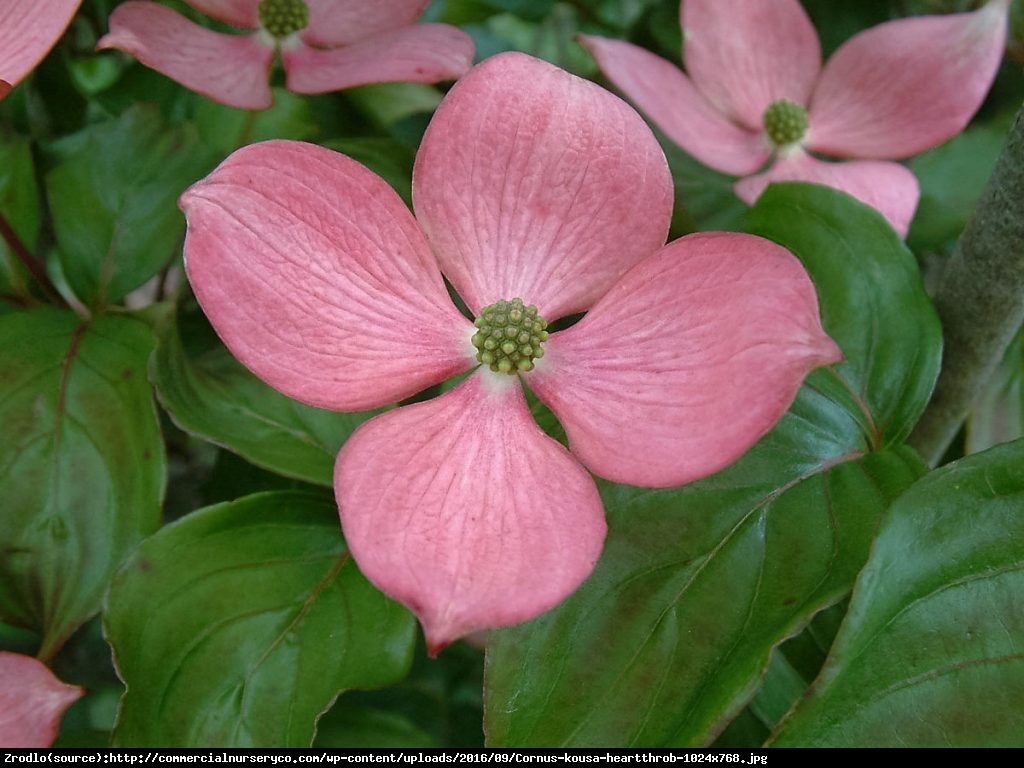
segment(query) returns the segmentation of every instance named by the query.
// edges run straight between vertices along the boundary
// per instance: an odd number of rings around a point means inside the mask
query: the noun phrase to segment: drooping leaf
[[[354,429],[376,412],[343,414],[306,406],[279,393],[262,382],[246,369],[215,339],[202,349],[185,352],[174,318],[163,327],[150,371],[160,400],[178,426],[184,430],[228,448],[257,465],[287,476],[326,486],[332,485],[334,462],[340,447]]]
[[[710,743],[757,693],[774,647],[806,626],[814,614],[845,596],[865,561],[879,520],[891,502],[926,469],[916,453],[893,443],[913,425],[933,387],[939,355],[938,323],[916,273],[915,261],[880,215],[844,195],[808,185],[781,185],[766,192],[751,215],[752,228],[790,247],[805,264],[817,284],[825,328],[845,352],[847,362],[812,374],[783,421],[739,462],[713,477],[684,488],[658,491],[607,485],[602,488],[610,530],[601,562],[587,583],[558,609],[520,627],[495,633],[488,647],[486,716],[492,746],[690,746]]]
[[[105,626],[126,690],[113,739],[120,747],[145,746],[295,747],[311,745],[317,719],[343,689],[385,686],[403,678],[411,662],[415,633],[413,616],[372,587],[358,571],[343,540],[332,496],[292,492],[267,492],[200,510],[166,527],[143,543],[116,577],[107,600]]]
[[[37,630],[43,637],[40,657],[49,659],[76,628],[97,611],[103,594],[118,564],[132,547],[157,527],[165,480],[164,450],[145,366],[154,343],[147,325],[128,317],[103,315],[86,322],[69,312],[43,309],[0,316],[0,486],[3,490],[0,511],[0,619]]]
[[[849,612],[822,673],[807,696],[782,723],[773,743],[778,746],[943,746],[966,747],[1024,746],[1024,612],[1020,609],[1024,587],[1024,441],[1019,440],[958,461],[922,478],[893,505],[883,524],[868,563],[858,579]]]
[[[189,127],[167,128],[155,108],[137,107],[126,111],[120,118],[85,129],[84,133],[64,139],[64,146],[55,150],[64,160],[46,176],[46,185],[64,277],[79,299],[91,306],[113,305],[147,281],[180,251],[185,222],[175,203],[182,191],[211,167],[213,159]]]

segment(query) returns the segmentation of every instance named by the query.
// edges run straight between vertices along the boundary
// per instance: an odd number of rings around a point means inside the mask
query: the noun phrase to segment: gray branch
[[[933,466],[939,462],[1024,321],[1024,112],[1023,108],[1017,115],[992,176],[943,274],[935,295],[935,304],[943,327],[944,351],[942,371],[931,401],[908,441]]]

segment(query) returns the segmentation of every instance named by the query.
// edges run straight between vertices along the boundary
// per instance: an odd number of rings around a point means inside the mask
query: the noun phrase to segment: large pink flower
[[[415,24],[429,0],[186,0],[189,5],[219,21],[251,32],[232,36],[198,26],[164,5],[143,0],[132,0],[117,7],[110,18],[110,32],[99,41],[98,48],[119,48],[188,88],[227,105],[245,109],[265,109],[273,103],[268,77],[276,52],[280,51],[289,90],[305,94],[325,93],[365,84],[402,81],[432,83],[459,77],[471,67],[475,49],[471,39],[459,29],[446,24]]]
[[[1002,57],[1009,0],[994,0],[975,13],[911,18],[889,22],[860,33],[841,46],[822,69],[819,39],[799,0],[683,0],[680,13],[684,34],[684,61],[689,77],[669,62],[629,43],[587,35],[581,38],[607,76],[674,141],[700,161],[724,173],[747,176],[736,184],[737,195],[751,205],[771,181],[798,180],[817,182],[843,190],[881,211],[901,235],[905,235],[919,199],[918,182],[908,169],[892,160],[905,158],[942,143],[963,129],[981,104],[993,80]],[[848,160],[842,163],[824,162],[807,151]],[[749,177],[772,159],[769,170]]]
[[[269,384],[304,403],[351,412],[392,403],[468,370],[470,375],[442,396],[386,412],[363,424],[340,450],[334,482],[344,531],[354,557],[371,582],[418,613],[432,653],[475,629],[519,623],[556,605],[589,575],[601,551],[606,530],[602,505],[589,470],[612,480],[648,486],[674,486],[715,472],[740,456],[781,417],[810,368],[838,360],[841,353],[820,327],[815,290],[799,262],[782,247],[751,235],[718,233],[695,235],[664,246],[672,207],[672,185],[664,155],[640,116],[610,92],[531,57],[511,52],[489,59],[458,82],[442,102],[423,140],[414,170],[414,217],[381,178],[344,156],[309,144],[275,141],[242,148],[181,197],[188,221],[185,262],[196,295],[219,334],[236,356]],[[534,423],[521,382],[552,408],[567,432],[571,453]],[[586,310],[580,322],[549,335],[546,323]],[[477,319],[469,321],[450,299],[443,272]]]
[[[81,3],[81,0],[36,0],[30,3],[23,0],[0,0],[0,100],[31,72],[54,46],[66,29]]]
[[[35,658],[0,650],[0,746],[11,748],[40,748],[49,747],[56,737],[62,716],[66,709],[85,693],[81,688],[63,683],[55,677],[49,669]]]

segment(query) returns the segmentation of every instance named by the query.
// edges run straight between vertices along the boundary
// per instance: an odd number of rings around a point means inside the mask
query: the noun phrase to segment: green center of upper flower
[[[472,344],[477,350],[477,361],[489,366],[492,371],[510,374],[531,371],[534,367],[534,360],[543,357],[542,343],[548,339],[547,324],[538,314],[537,308],[533,305],[525,305],[522,299],[517,297],[510,300],[501,300],[483,309],[474,322],[477,331],[472,338]]]
[[[767,108],[763,116],[763,122],[766,133],[775,147],[782,147],[796,143],[803,139],[807,131],[809,123],[806,109],[791,101],[783,99],[774,102]]]
[[[266,31],[276,39],[281,40],[305,28],[309,22],[309,10],[304,0],[261,0],[258,9],[260,24]]]

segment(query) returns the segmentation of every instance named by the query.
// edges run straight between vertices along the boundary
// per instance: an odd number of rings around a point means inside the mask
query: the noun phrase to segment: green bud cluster
[[[303,0],[262,0],[259,5],[258,12],[261,26],[277,40],[281,40],[305,28],[309,22],[309,8]]]
[[[803,139],[807,131],[809,123],[806,109],[793,102],[783,99],[774,102],[767,108],[763,116],[763,122],[765,130],[769,138],[776,147],[783,147],[797,142]]]
[[[483,309],[474,322],[477,331],[472,338],[472,344],[477,350],[477,361],[489,366],[492,371],[510,374],[531,371],[534,367],[534,360],[543,357],[542,343],[548,339],[547,324],[538,314],[537,308],[533,305],[525,305],[522,299],[517,297],[510,300],[501,300]]]

